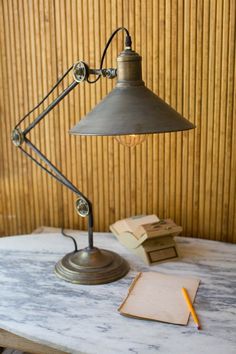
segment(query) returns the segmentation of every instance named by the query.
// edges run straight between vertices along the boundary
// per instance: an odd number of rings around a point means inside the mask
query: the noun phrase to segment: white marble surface
[[[150,353],[175,354],[236,354],[236,245],[180,237],[176,238],[182,255],[181,259],[153,266],[150,270],[157,270],[164,273],[197,277],[202,280],[196,298],[195,306],[203,327],[203,331],[197,331],[191,318],[187,326],[181,326],[149,321],[128,318],[120,315],[117,309],[125,295],[132,280],[138,271],[146,271],[150,268],[142,264],[140,260],[119,244],[111,234],[95,234],[95,242],[97,246],[117,251],[129,261],[131,270],[126,277],[114,283],[96,286],[88,286],[74,285],[58,279],[53,273],[54,265],[64,254],[73,250],[72,242],[58,233],[0,238],[0,327],[30,339],[70,353],[87,353],[102,354],[125,353],[152,354]],[[85,246],[87,238],[85,233],[74,232],[80,247]]]

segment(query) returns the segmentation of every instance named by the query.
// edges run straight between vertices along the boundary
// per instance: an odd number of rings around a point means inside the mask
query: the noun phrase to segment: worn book
[[[146,264],[150,265],[176,258],[178,257],[177,247],[174,238],[176,236],[182,231],[182,227],[177,225],[170,219],[160,219],[155,215],[141,215],[117,221],[114,224],[110,225],[110,229],[122,244],[133,252],[143,260]]]

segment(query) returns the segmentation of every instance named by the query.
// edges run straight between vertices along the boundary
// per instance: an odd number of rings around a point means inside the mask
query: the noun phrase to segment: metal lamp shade
[[[194,128],[195,126],[183,117],[166,103],[145,86],[142,80],[141,67],[141,57],[136,53],[130,50],[126,50],[120,54],[117,60],[118,64],[117,73],[118,77],[117,86],[91,111],[77,124],[69,132],[74,135],[87,135],[108,136],[138,134],[147,134],[171,132],[187,130]]]
[[[80,135],[99,135],[103,136],[112,135],[110,136],[118,135],[137,134],[160,133],[186,130],[194,128],[194,125],[184,118],[145,86],[117,87],[110,92],[102,101],[77,124],[70,131],[71,134]]]

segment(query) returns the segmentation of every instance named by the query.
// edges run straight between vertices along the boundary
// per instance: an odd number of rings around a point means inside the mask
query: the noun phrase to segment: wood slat
[[[57,0],[0,0],[0,113],[0,235],[28,233],[40,225],[86,229],[86,220],[78,217],[74,209],[74,197],[71,192],[54,181],[13,147],[9,137],[16,122],[40,100],[68,67],[78,60],[83,60],[93,67],[98,67],[103,49],[110,34],[119,26],[127,26],[133,38],[133,48],[143,56],[143,77],[148,87],[197,126],[197,129],[187,132],[149,136],[143,144],[132,149],[126,148],[110,137],[69,137],[68,130],[100,101],[115,86],[115,80],[102,79],[94,85],[81,84],[67,97],[31,133],[31,140],[94,202],[95,231],[106,231],[115,220],[137,214],[154,213],[162,217],[170,217],[183,226],[185,235],[232,242],[236,242],[236,170],[235,83],[236,79],[235,56],[235,1],[175,0],[167,2],[163,0]],[[105,63],[108,67],[116,65],[116,57],[123,47],[123,36],[120,32],[109,49]],[[51,96],[41,108],[46,107],[72,80],[70,75]],[[39,113],[39,109],[31,116],[31,120]]]

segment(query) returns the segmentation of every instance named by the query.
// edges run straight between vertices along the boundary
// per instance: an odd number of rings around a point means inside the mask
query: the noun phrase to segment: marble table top
[[[73,251],[72,241],[58,233],[31,235],[0,238],[0,328],[4,329],[24,337],[69,353],[107,354],[120,353],[128,353],[149,354],[153,353],[174,354],[213,354],[236,354],[236,245],[204,240],[180,237],[176,238],[182,258],[150,267],[145,265],[134,255],[120,245],[113,235],[108,233],[95,234],[95,244],[99,247],[116,251],[129,261],[132,270],[121,280],[105,285],[90,286],[74,285],[61,280],[54,275],[54,265],[64,254]],[[203,329],[198,332],[191,318],[187,327],[151,321],[128,318],[119,314],[117,309],[125,296],[128,288],[137,272],[151,269],[165,273],[199,278],[201,282],[195,301],[195,307],[200,319]],[[87,241],[86,232],[73,232],[78,242],[80,248],[85,246]]]

